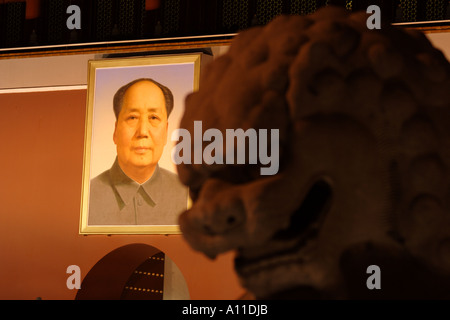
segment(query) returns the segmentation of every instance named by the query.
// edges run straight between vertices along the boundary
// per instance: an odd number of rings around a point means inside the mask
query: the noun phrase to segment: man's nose
[[[149,128],[150,124],[148,120],[144,117],[143,117],[139,119],[138,125],[136,130],[136,134],[138,138],[148,138],[149,136]]]

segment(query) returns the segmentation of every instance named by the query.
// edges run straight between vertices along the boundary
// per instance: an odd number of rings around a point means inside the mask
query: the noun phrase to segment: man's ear
[[[114,144],[118,145],[117,144],[116,141],[116,137],[117,123],[117,119],[115,122],[113,136],[113,140]]]
[[[165,136],[164,141],[164,145],[168,144],[167,143],[168,133],[168,128],[169,124],[167,120],[166,125]]]

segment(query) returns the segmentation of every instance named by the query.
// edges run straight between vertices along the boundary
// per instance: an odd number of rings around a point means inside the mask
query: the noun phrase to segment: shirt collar
[[[131,204],[136,193],[142,189],[150,202],[154,205],[158,203],[160,199],[159,194],[160,194],[159,190],[158,185],[161,179],[161,175],[158,163],[154,172],[150,178],[145,182],[141,185],[132,179],[127,176],[120,167],[118,163],[117,156],[110,170],[110,176],[113,187],[115,188],[123,204],[127,205]]]

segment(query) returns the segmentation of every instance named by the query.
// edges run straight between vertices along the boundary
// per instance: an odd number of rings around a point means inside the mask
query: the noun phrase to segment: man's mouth
[[[135,153],[140,154],[144,154],[151,150],[151,148],[149,147],[134,147],[133,150]]]

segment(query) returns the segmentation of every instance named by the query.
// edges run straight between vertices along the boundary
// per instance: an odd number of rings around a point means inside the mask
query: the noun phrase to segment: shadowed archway
[[[118,248],[112,251],[99,260],[91,269],[84,278],[75,298],[77,300],[158,300],[174,298],[188,298],[187,288],[180,272],[173,262],[160,250],[152,246],[145,244],[130,244]],[[181,287],[181,295],[165,291],[173,291],[174,287]],[[173,286],[174,281],[183,285]]]

